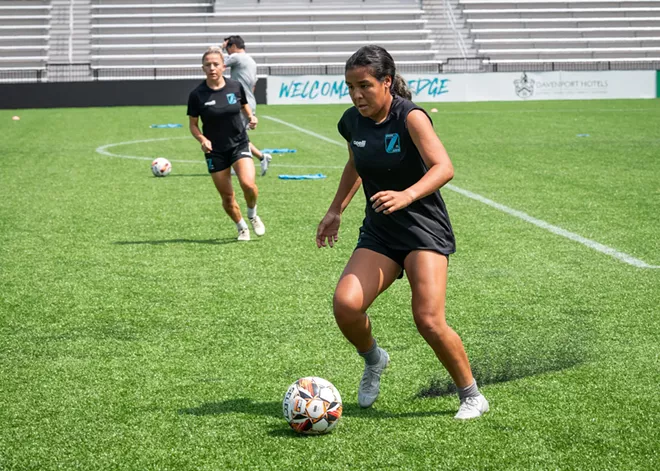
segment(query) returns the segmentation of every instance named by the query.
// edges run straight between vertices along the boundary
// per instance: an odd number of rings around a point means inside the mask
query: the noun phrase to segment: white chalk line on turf
[[[446,184],[445,188],[475,200],[551,232],[582,244],[592,249],[605,254],[630,265],[641,268],[652,269],[658,269],[660,266],[650,264],[598,242],[591,240],[557,226],[531,216],[523,212],[513,209],[477,194],[463,189],[452,184]],[[279,119],[262,115],[262,117],[289,127],[327,142],[346,148],[346,143],[329,138]]]
[[[177,137],[157,138],[141,140],[128,141],[103,145],[96,148],[96,152],[105,156],[136,160],[145,160],[152,161],[155,157],[136,156],[121,154],[116,154],[108,151],[107,149],[114,147],[134,144],[181,139],[190,139],[190,137]],[[179,160],[169,159],[170,161],[180,163],[201,163],[201,160]]]
[[[183,137],[176,137],[156,138],[140,140],[128,141],[103,145],[98,147],[95,152],[105,156],[119,158],[135,160],[142,160],[151,161],[157,156],[136,156],[123,154],[119,154],[111,152],[108,149],[119,146],[134,144],[181,139],[192,139],[191,135]],[[345,166],[312,165],[298,164],[271,164],[270,167],[295,168],[324,169],[343,169]],[[172,162],[181,163],[206,164],[204,160],[201,158],[197,160],[167,159]]]

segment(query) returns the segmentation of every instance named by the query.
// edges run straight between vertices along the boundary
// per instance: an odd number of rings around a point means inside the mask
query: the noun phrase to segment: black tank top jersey
[[[353,153],[356,169],[362,180],[362,184],[367,201],[366,212],[360,233],[367,233],[390,249],[407,251],[422,249],[432,250],[448,255],[455,251],[455,239],[443,199],[438,191],[414,202],[406,208],[387,215],[375,212],[368,200],[375,194],[383,190],[403,191],[419,181],[428,170],[407,129],[407,116],[413,110],[420,110],[427,113],[409,100],[394,96],[388,117],[384,122],[377,124],[372,119],[363,117],[355,107],[348,109],[338,123],[338,130],[350,145]]]
[[[247,104],[247,97],[241,84],[237,81],[225,78],[226,85],[218,90],[210,89],[205,80],[190,93],[188,102],[187,115],[194,117],[201,117],[203,125],[202,131],[205,137],[211,141],[214,152],[220,152],[235,148],[248,142],[248,138],[245,126],[241,118],[242,105]]]

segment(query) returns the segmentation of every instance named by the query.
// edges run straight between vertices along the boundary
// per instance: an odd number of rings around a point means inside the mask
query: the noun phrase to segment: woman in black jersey
[[[265,233],[265,226],[257,214],[258,189],[255,182],[255,169],[252,161],[246,129],[241,118],[241,111],[249,120],[249,125],[252,130],[257,126],[257,120],[249,106],[244,89],[239,82],[223,77],[225,67],[221,48],[210,48],[203,55],[202,66],[207,78],[190,93],[188,103],[189,128],[193,136],[198,140],[205,155],[209,172],[221,197],[224,210],[236,224],[239,241],[250,241],[250,232],[236,201],[231,179],[231,166],[235,170],[247,204],[247,215],[256,235],[260,236]],[[203,123],[203,132],[199,127],[200,115]]]
[[[425,111],[410,101],[411,95],[403,78],[396,73],[394,61],[386,50],[378,46],[364,46],[348,59],[345,69],[345,77],[354,106],[345,112],[338,124],[338,131],[347,140],[349,158],[332,204],[319,225],[316,238],[318,247],[332,246],[337,241],[341,215],[362,183],[367,201],[365,216],[356,247],[337,285],[333,300],[334,315],[339,328],[365,360],[365,367],[358,391],[358,402],[361,407],[370,407],[379,395],[381,374],[389,362],[389,354],[377,344],[371,333],[371,323],[366,311],[378,295],[390,286],[405,271],[411,287],[413,316],[418,330],[452,377],[458,389],[460,404],[456,419],[476,418],[489,410],[488,402],[477,388],[461,339],[447,324],[445,318],[445,302],[448,256],[455,251],[454,236],[444,203],[438,190],[454,176],[452,164]]]

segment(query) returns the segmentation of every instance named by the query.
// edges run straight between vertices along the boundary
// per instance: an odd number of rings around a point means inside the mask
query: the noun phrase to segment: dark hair
[[[239,49],[245,49],[245,43],[242,37],[238,35],[233,35],[223,39],[228,42],[227,43],[227,47],[229,47],[233,45],[237,47]]]
[[[345,67],[345,71],[359,67],[368,67],[372,76],[381,82],[389,75],[393,81],[389,91],[394,95],[410,100],[412,96],[405,80],[396,71],[396,67],[392,56],[382,47],[375,45],[369,45],[359,48],[347,61]]]

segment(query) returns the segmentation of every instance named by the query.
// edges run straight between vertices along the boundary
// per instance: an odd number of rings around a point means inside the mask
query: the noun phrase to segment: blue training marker
[[[315,180],[322,179],[326,178],[326,176],[322,174],[306,174],[304,175],[278,175],[279,179],[290,180]]]
[[[263,149],[260,151],[267,153],[291,153],[295,153],[298,151],[295,149],[282,148],[278,149]]]
[[[177,124],[170,123],[166,124],[153,124],[149,127],[152,128],[181,128],[182,126],[182,124]]]

